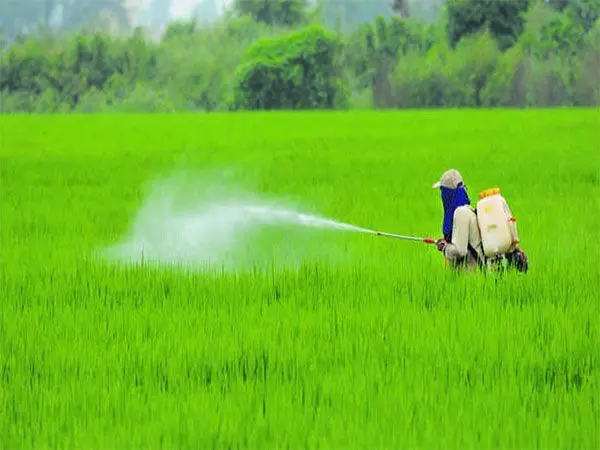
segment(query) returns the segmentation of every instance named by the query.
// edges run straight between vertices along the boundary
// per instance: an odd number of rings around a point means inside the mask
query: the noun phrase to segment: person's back
[[[473,207],[469,205],[464,205],[456,208],[453,215],[453,222],[450,242],[446,242],[442,250],[445,257],[454,268],[465,266],[468,268],[474,269],[478,267],[484,259],[484,255],[483,250],[480,231],[478,226],[476,213]]]

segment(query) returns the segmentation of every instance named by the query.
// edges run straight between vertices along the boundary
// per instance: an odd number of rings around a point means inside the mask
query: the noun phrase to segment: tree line
[[[297,0],[234,0],[232,11],[208,23],[196,20],[170,22],[159,41],[150,40],[139,27],[126,36],[116,36],[101,30],[81,30],[57,33],[47,29],[22,34],[3,42],[0,64],[1,112],[34,112],[38,113],[132,111],[130,112],[269,109],[364,108],[517,107],[600,106],[600,2],[596,0],[445,0],[436,11],[436,20],[425,20],[415,14],[410,1],[398,0],[386,3],[393,13],[374,14],[372,20],[359,22],[336,21],[330,10],[336,2]]]

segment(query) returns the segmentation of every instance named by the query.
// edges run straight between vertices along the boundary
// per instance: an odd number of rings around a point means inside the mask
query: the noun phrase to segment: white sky
[[[174,16],[172,17],[177,19],[186,17],[190,15],[193,10],[195,6],[200,0],[173,0],[172,3],[171,14]],[[221,0],[224,6],[226,6],[231,3],[232,0]]]

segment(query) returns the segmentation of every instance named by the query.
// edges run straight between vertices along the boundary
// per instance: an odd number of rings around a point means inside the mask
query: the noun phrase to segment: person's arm
[[[465,208],[460,208],[455,211],[453,222],[452,242],[447,243],[444,249],[444,254],[446,258],[451,260],[464,257],[467,255],[469,239],[470,224],[471,214],[469,210]]]

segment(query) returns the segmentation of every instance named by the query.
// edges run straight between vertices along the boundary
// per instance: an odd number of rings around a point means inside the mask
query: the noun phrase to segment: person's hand
[[[443,252],[446,246],[447,246],[447,242],[442,238],[436,241],[436,245],[438,250],[442,252]]]

